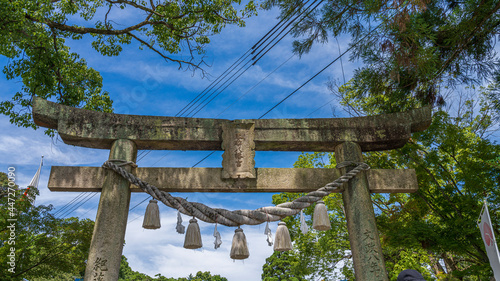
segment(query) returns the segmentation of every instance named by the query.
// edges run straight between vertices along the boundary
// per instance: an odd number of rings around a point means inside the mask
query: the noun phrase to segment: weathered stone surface
[[[385,265],[380,241],[376,224],[374,211],[368,186],[371,181],[368,181],[366,176],[365,177],[362,172],[348,182],[343,194],[344,210],[345,210],[354,268],[355,275],[355,279],[361,281],[389,281]],[[338,146],[335,151],[336,162],[340,163],[345,161],[362,162],[363,160],[360,147],[355,143],[349,141]],[[355,166],[352,166],[341,169],[343,173],[350,171]]]
[[[113,141],[119,139],[126,139],[133,140],[139,149],[170,150],[221,150],[222,136],[222,124],[232,121],[220,119],[189,118],[111,114],[80,109],[64,106],[35,97],[33,103],[33,117],[36,124],[44,127],[56,129],[65,143],[78,146],[96,148],[109,149]],[[410,137],[412,132],[422,131],[430,125],[431,119],[431,111],[430,106],[406,112],[376,116],[352,118],[308,119],[274,119],[248,120],[255,123],[255,150],[284,151],[334,151],[335,147],[344,142],[348,141],[357,143],[363,151],[375,151],[392,149],[402,147]]]
[[[114,281],[118,280],[121,259],[130,202],[130,185],[127,180],[112,171],[105,171],[103,174],[103,182],[97,214],[85,272],[85,281],[99,280],[110,281]],[[117,159],[135,162],[137,153],[136,145],[131,141],[127,140],[118,140],[113,143],[110,153],[109,159]],[[132,167],[125,167],[129,172]]]
[[[254,134],[255,124],[252,122],[247,122],[244,120],[222,123],[223,134],[222,132],[222,148],[225,152],[221,155],[223,159],[222,164],[223,168],[222,175],[223,178],[239,178],[243,179],[248,178],[255,178],[255,149]]]
[[[333,181],[341,175],[340,169],[278,168],[256,168],[256,179],[235,180],[235,179],[221,179],[222,168],[135,168],[134,175],[166,192],[308,192],[316,190],[328,183]],[[93,192],[101,191],[101,187],[104,181],[105,169],[97,167],[75,167],[53,166],[51,170],[48,187],[52,191]],[[386,170],[372,169],[365,172],[369,185],[370,193],[410,193],[418,191],[415,171],[411,169],[405,170]],[[132,185],[131,192],[143,192],[139,187]]]

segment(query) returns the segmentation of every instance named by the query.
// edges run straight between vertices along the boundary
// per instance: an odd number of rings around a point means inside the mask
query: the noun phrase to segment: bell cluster
[[[275,251],[287,251],[292,250],[292,244],[289,232],[285,222],[280,221],[275,235],[274,244],[269,226],[269,222],[267,222],[266,229],[264,233],[268,236],[267,241],[270,247],[271,245]],[[230,258],[236,260],[242,260],[249,257],[249,251],[245,235],[242,229],[238,226],[233,237],[230,254]],[[185,239],[183,247],[187,249],[197,249],[203,247],[200,230],[197,220],[193,217],[189,222],[185,235]],[[313,219],[313,229],[321,231],[325,231],[331,229],[327,208],[323,201],[318,201],[315,207]],[[143,228],[148,229],[157,229],[161,228],[159,210],[157,200],[150,200],[145,213],[143,224]],[[177,220],[177,224],[176,228],[178,233],[184,234],[184,228],[180,214],[178,212]],[[214,243],[216,250],[222,242],[216,225],[214,232],[214,236],[216,239]],[[307,233],[308,229],[301,210],[301,230],[304,234]]]

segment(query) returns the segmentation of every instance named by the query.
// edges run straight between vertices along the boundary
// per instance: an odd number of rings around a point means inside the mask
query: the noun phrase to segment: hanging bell
[[[278,227],[276,231],[274,246],[274,251],[287,251],[292,250],[292,245],[290,236],[288,228],[286,227],[286,223],[282,222],[279,222]]]
[[[320,231],[324,231],[329,230],[331,229],[331,225],[330,223],[328,214],[327,209],[324,202],[319,200],[316,204],[314,212],[313,221],[313,228]]]
[[[240,260],[245,259],[249,257],[249,251],[245,235],[240,227],[238,227],[235,231],[235,233],[233,237],[231,250],[230,255],[231,258],[236,260],[236,259]]]
[[[150,200],[145,213],[142,227],[146,229],[159,229],[161,226],[160,221],[159,208],[157,204],[157,200]]]
[[[202,243],[200,229],[196,219],[194,218],[189,221],[189,224],[186,233],[184,244],[184,248],[189,249],[197,249],[202,247]]]

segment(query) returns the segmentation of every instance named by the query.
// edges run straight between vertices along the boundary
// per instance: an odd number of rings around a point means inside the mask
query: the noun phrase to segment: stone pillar
[[[343,200],[344,204],[355,273],[355,277],[357,281],[388,281],[388,275],[386,270],[379,237],[376,225],[374,212],[365,172],[361,172],[347,183],[347,186],[343,193]],[[360,146],[353,142],[346,142],[335,147],[335,156],[338,164],[345,161],[363,162]],[[341,169],[343,174],[354,168],[354,166],[350,166]]]
[[[119,271],[126,228],[130,201],[130,185],[128,181],[113,171],[107,170],[105,180],[102,189],[91,243],[85,273],[84,281],[114,281],[118,280]],[[136,162],[137,148],[134,142],[129,140],[120,139],[113,142],[108,159],[117,159]],[[127,171],[131,171],[131,165],[123,166]]]

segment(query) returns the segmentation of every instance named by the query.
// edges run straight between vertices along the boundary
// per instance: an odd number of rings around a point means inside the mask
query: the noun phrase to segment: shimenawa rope
[[[218,223],[226,226],[257,225],[269,221],[278,221],[285,217],[298,214],[303,209],[308,207],[339,188],[343,183],[348,181],[354,177],[360,172],[371,168],[365,163],[360,163],[348,161],[340,163],[336,168],[341,168],[353,165],[357,165],[356,167],[332,182],[291,202],[287,202],[274,206],[263,207],[255,210],[239,210],[231,211],[224,209],[216,208],[212,208],[201,203],[194,202],[190,202],[183,198],[173,196],[167,192],[159,190],[157,187],[145,182],[123,169],[121,166],[136,163],[130,162],[116,164],[112,162],[124,162],[112,159],[105,162],[101,167],[110,169],[119,174],[133,184],[139,187],[159,201],[172,208],[176,209],[180,212],[186,215],[195,217],[203,221],[211,223]]]

